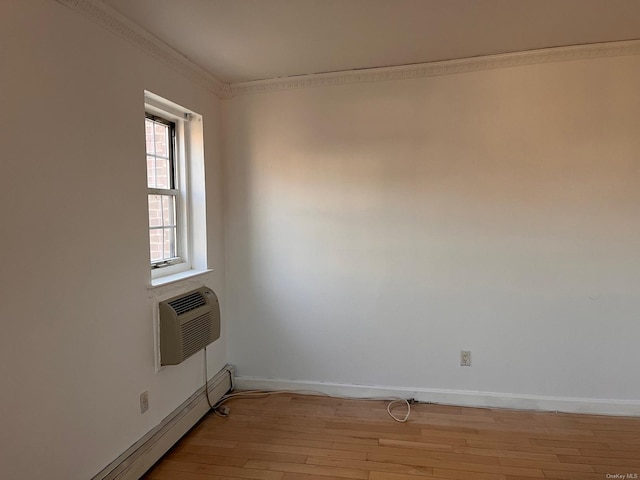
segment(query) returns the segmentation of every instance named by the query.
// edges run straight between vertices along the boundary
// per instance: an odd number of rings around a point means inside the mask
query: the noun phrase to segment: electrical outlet
[[[471,351],[461,350],[460,355],[460,365],[463,366],[471,366]]]
[[[149,408],[149,400],[148,391],[144,391],[140,396],[140,408],[141,414],[144,414]]]

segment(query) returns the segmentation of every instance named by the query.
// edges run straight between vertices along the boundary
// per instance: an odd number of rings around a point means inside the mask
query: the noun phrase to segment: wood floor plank
[[[558,459],[562,462],[587,464],[592,465],[607,465],[625,467],[635,467],[640,470],[640,456],[626,458],[617,456],[572,456],[560,455]]]
[[[580,455],[586,457],[594,457],[617,458],[640,459],[640,451],[612,450],[579,449],[577,453],[564,454],[567,455]]]
[[[234,415],[227,419],[222,420],[218,423],[248,423],[256,425],[280,424],[287,425],[298,425],[300,424],[309,426],[313,425],[323,427],[327,424],[325,420],[335,418],[329,415],[319,415],[287,414],[280,412],[271,412],[271,414],[260,415],[260,409],[253,409],[249,411],[243,411],[236,407],[232,412]]]
[[[469,447],[485,448],[490,449],[495,449],[503,451],[527,452],[549,454],[560,454],[573,455],[580,454],[578,448],[571,448],[544,446],[533,445],[529,443],[525,444],[518,444],[510,443],[475,440],[467,440],[466,442]]]
[[[370,420],[356,421],[353,418],[351,422],[347,422],[340,420],[330,420],[326,422],[326,429],[350,430],[361,431],[374,431],[382,433],[401,434],[421,434],[422,428],[418,426],[414,426],[410,424],[399,423],[386,421],[375,422]]]
[[[434,451],[445,452],[454,452],[454,446],[447,444],[432,443],[424,442],[400,440],[381,438],[379,441],[379,445],[384,446],[414,449]],[[458,448],[464,448],[463,446]]]
[[[531,460],[508,458],[500,458],[499,461],[500,465],[516,467],[533,468],[563,471],[569,471],[593,473],[594,471],[592,466],[586,464],[578,463],[550,462],[535,461]]]
[[[470,440],[480,440],[502,442],[506,443],[531,444],[531,436],[530,432],[496,432],[482,431],[470,429],[467,431],[463,431],[445,428],[436,429],[432,428],[426,428],[421,430],[422,437],[444,437],[461,439],[465,441]]]
[[[262,469],[281,472],[295,473],[299,473],[322,476],[333,478],[343,478],[367,480],[369,472],[364,470],[358,469],[317,465],[279,462],[251,460],[246,463],[245,467],[248,468]]]
[[[367,460],[358,460],[340,459],[325,457],[308,457],[306,463],[313,465],[321,465],[360,469],[372,472],[387,473],[397,473],[415,475],[431,475],[433,470],[429,467],[411,466],[402,464],[398,464],[386,462],[375,462]]]
[[[307,447],[298,446],[278,445],[259,443],[254,443],[244,442],[240,445],[250,450],[255,450],[267,452],[296,454],[319,456],[330,456],[340,458],[358,459],[362,460],[366,459],[366,453],[364,452],[336,450],[337,449],[327,449]]]
[[[349,450],[370,453],[394,455],[409,456],[424,458],[430,458],[445,461],[455,461],[463,463],[477,463],[493,465],[497,465],[498,461],[496,457],[476,455],[461,453],[461,454],[445,452],[437,452],[421,449],[416,449],[405,447],[401,448],[397,447],[371,446],[340,444],[334,444],[333,448],[341,450]]]
[[[216,475],[201,474],[197,473],[181,472],[167,470],[155,469],[144,476],[145,480],[236,480],[237,477],[233,477]]]
[[[230,467],[213,465],[197,464],[167,459],[157,467],[160,470],[165,470],[175,472],[197,473],[201,474],[210,475],[226,476],[236,478],[259,480],[280,480],[284,476],[283,472],[278,472],[256,469]]]
[[[484,473],[462,470],[453,469],[433,468],[434,476],[451,480],[505,480],[506,476],[502,474]]]
[[[307,456],[299,454],[279,453],[251,450],[243,448],[224,449],[215,447],[211,447],[207,445],[199,445],[191,441],[188,443],[182,443],[176,446],[172,451],[171,458],[176,453],[182,453],[205,454],[235,458],[261,460],[272,460],[293,463],[305,463]]]
[[[327,476],[308,474],[300,473],[288,472],[284,474],[284,475],[282,480],[327,480]]]
[[[177,451],[171,456],[175,460],[185,462],[206,464],[226,466],[230,466],[241,467],[245,465],[248,459],[245,457],[233,457],[216,455],[199,453],[193,453],[181,451]]]
[[[544,462],[558,462],[559,460],[557,454],[547,453],[541,453],[517,451],[513,451],[504,449],[488,448],[460,447],[453,447],[453,452],[459,454],[465,454],[496,457],[499,458],[503,457],[508,458],[530,460],[534,460]]]
[[[558,447],[565,447],[581,449],[583,448],[596,449],[602,449],[606,450],[609,448],[606,442],[596,441],[591,442],[577,441],[572,440],[565,438],[545,439],[535,438],[530,441],[535,445],[541,446]]]
[[[217,438],[232,440],[239,444],[243,442],[249,441],[253,443],[266,443],[276,445],[283,445],[319,448],[332,448],[333,441],[329,440],[312,439],[308,438],[301,438],[297,436],[286,435],[280,436],[273,435],[266,431],[262,431],[258,434],[254,433],[249,434],[238,429],[221,429],[215,432],[198,433],[194,438],[211,439],[215,440]]]
[[[426,433],[419,435],[393,434],[380,434],[376,435],[380,442],[388,440],[397,440],[422,443],[446,445],[455,446],[453,445],[466,446],[466,440],[463,438],[446,437],[446,432],[442,432],[438,435],[433,435]]]
[[[278,443],[275,439],[281,438],[286,439],[291,439],[291,438],[341,443],[354,443],[368,445],[378,445],[378,438],[371,438],[348,435],[342,435],[319,433],[326,430],[321,429],[317,432],[282,430],[271,428],[260,428],[254,424],[249,426],[243,426],[240,430],[237,426],[219,425],[198,431],[192,436],[207,438],[243,438],[248,436],[255,438],[268,436],[274,439],[274,443]],[[214,435],[205,435],[211,433],[212,431]]]
[[[546,479],[561,480],[606,480],[606,476],[601,473],[597,473],[575,472],[565,471],[543,470]]]
[[[412,474],[400,474],[386,473],[374,471],[369,475],[369,480],[417,480],[416,475]],[[429,480],[451,480],[443,477],[438,477],[428,476]],[[427,477],[426,475],[423,477]]]
[[[437,421],[443,423],[449,422],[453,425],[480,423],[478,424],[496,424],[501,418],[496,419],[495,415],[478,415],[459,413],[455,414],[443,413],[433,413],[428,410],[424,411],[414,409],[413,410],[413,420],[417,423],[422,423],[422,421]],[[381,411],[385,413],[386,409]]]
[[[607,443],[606,446],[609,449],[613,451],[623,451],[636,452],[640,457],[640,445],[625,443],[612,442],[614,443]]]
[[[516,467],[497,465],[490,465],[474,463],[465,463],[457,461],[446,461],[429,458],[380,454],[367,454],[367,459],[372,461],[400,463],[408,465],[433,467],[435,476],[436,469],[445,469],[481,473],[486,473],[500,475],[518,475],[539,478],[543,477],[542,470],[537,468]]]

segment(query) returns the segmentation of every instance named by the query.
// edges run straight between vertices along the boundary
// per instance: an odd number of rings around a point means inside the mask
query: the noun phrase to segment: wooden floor
[[[314,396],[301,396],[288,394],[259,399],[238,399],[228,402],[232,414],[227,419],[209,414],[143,478],[150,480],[272,479],[276,480],[344,478],[378,480],[401,480],[425,477],[432,479],[519,480],[537,478],[575,480],[640,479],[640,418],[628,418],[529,412],[418,404],[413,406],[410,420],[403,424],[394,422],[386,413],[386,401],[341,400]],[[401,415],[403,406],[396,410]]]

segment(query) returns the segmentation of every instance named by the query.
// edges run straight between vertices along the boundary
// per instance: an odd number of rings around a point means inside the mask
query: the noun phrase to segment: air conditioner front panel
[[[214,292],[206,287],[198,289],[159,303],[160,321],[160,349],[162,365],[174,365],[180,363],[205,347],[220,337],[220,313],[218,300]]]

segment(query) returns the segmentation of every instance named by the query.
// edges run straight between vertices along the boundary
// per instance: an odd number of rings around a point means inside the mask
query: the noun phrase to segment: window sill
[[[147,286],[149,296],[153,297],[157,294],[161,294],[161,290],[166,290],[163,287],[169,288],[174,287],[180,288],[182,283],[187,284],[199,277],[205,276],[212,272],[212,269],[208,269],[200,270],[192,269],[189,270],[156,278],[151,280],[151,284]]]

